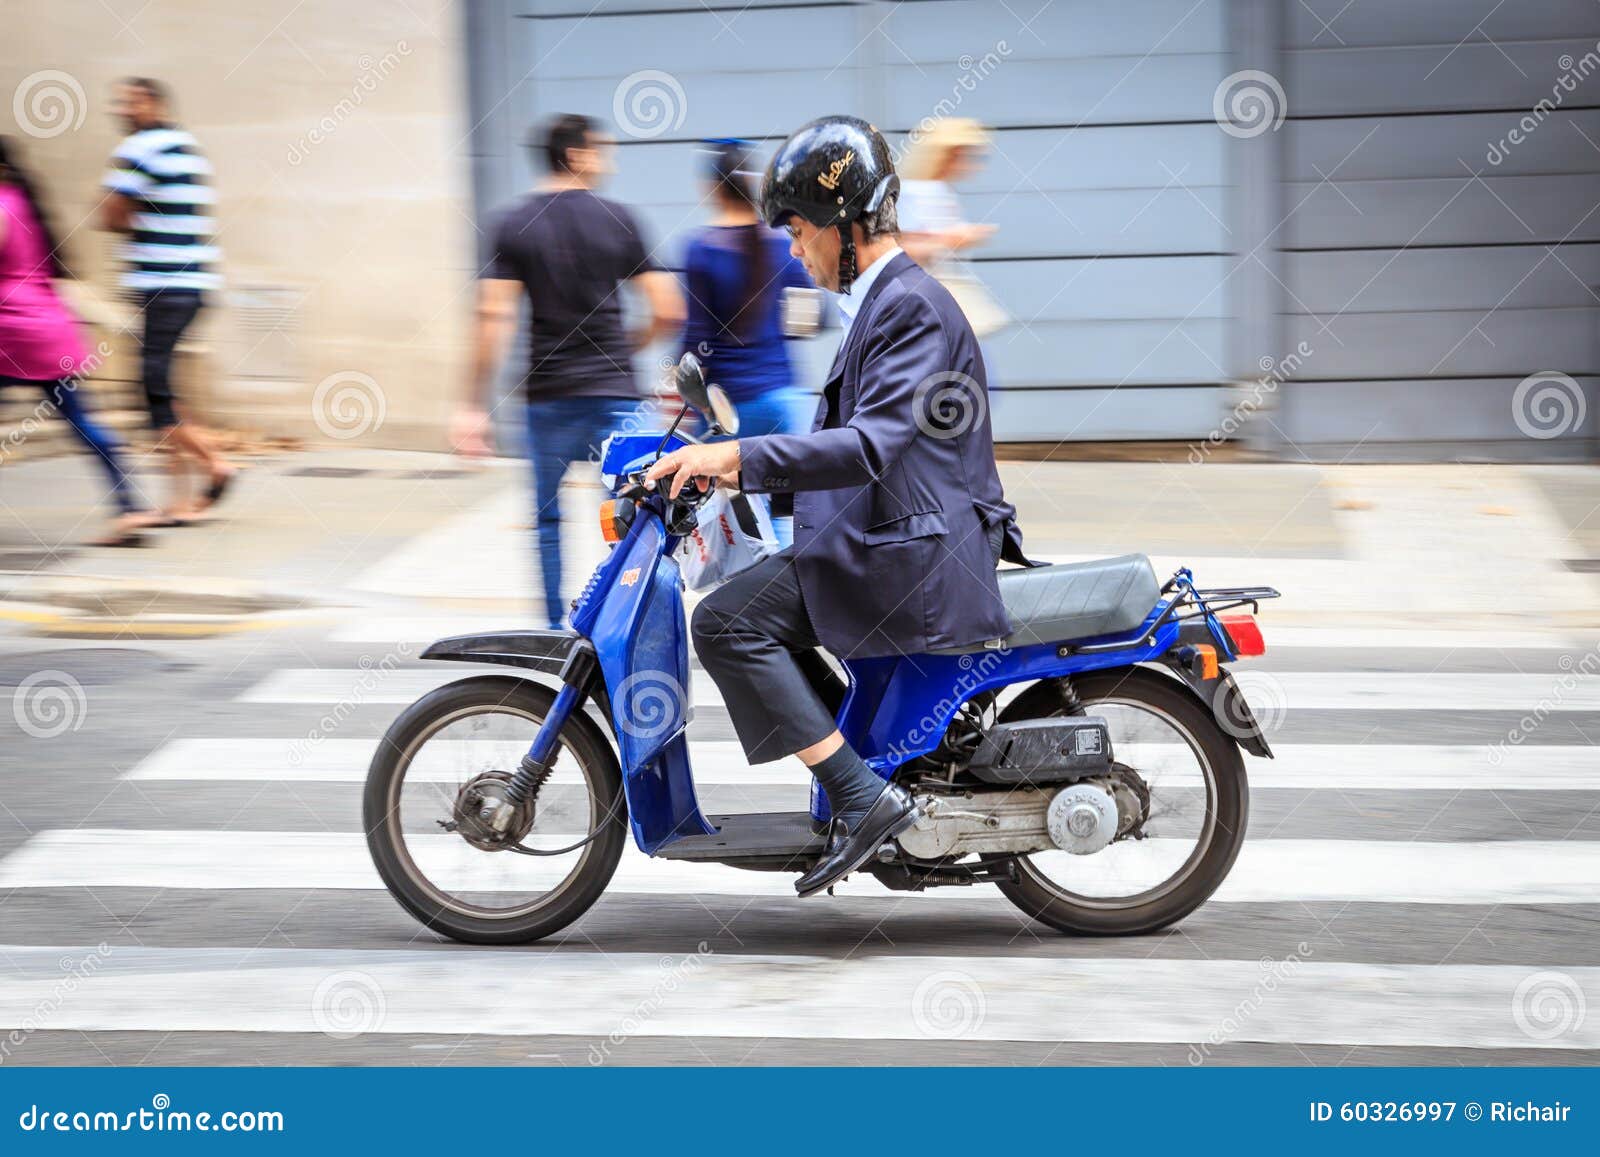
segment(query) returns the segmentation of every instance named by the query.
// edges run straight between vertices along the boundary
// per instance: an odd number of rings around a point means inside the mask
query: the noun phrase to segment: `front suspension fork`
[[[560,673],[562,686],[528,750],[522,757],[506,788],[504,796],[490,820],[491,827],[501,834],[508,830],[517,811],[547,779],[560,753],[559,736],[574,712],[580,709],[598,669],[593,651],[573,651]]]

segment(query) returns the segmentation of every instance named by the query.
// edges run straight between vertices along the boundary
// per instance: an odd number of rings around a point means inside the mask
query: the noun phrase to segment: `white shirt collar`
[[[845,329],[848,329],[856,316],[871,287],[884,268],[892,259],[904,250],[896,244],[866,268],[858,273],[853,283],[850,295],[836,295],[837,305],[843,316]]]

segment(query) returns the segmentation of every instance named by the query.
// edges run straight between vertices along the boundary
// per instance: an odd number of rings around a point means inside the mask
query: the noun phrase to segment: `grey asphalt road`
[[[986,888],[928,902],[893,903],[862,894],[802,903],[780,895],[677,892],[608,894],[584,919],[546,942],[496,952],[516,965],[517,1030],[496,1033],[480,1010],[456,1027],[445,1010],[418,1032],[396,1011],[444,977],[453,992],[481,987],[490,1006],[504,978],[483,973],[483,954],[430,936],[377,887],[306,887],[266,877],[244,887],[150,882],[151,846],[118,856],[139,833],[212,834],[216,871],[228,872],[230,835],[359,833],[359,783],[260,779],[156,780],[126,778],[143,761],[181,739],[259,740],[303,735],[316,726],[324,705],[241,701],[249,690],[285,668],[360,672],[384,647],[327,641],[321,627],[192,642],[67,644],[14,636],[0,641],[0,706],[39,670],[72,673],[83,686],[72,727],[48,739],[14,734],[0,752],[0,975],[41,994],[29,1032],[6,1059],[25,1064],[635,1064],[949,1063],[954,1064],[1194,1064],[1194,1037],[1218,1036],[1202,1059],[1215,1064],[1589,1064],[1600,1060],[1592,1043],[1600,902],[1523,902],[1510,884],[1503,902],[1447,902],[1451,880],[1430,885],[1445,894],[1428,903],[1343,899],[1210,902],[1177,928],[1135,940],[1066,938],[1026,919]],[[1557,789],[1519,790],[1486,777],[1481,759],[1463,759],[1462,778],[1425,789],[1259,786],[1252,793],[1251,840],[1349,847],[1354,858],[1378,845],[1429,850],[1546,848],[1553,873],[1588,871],[1587,845],[1600,838],[1600,776]],[[843,1004],[800,1032],[781,1017],[770,1033],[760,1020],[776,979],[766,971],[704,991],[707,1032],[656,1031],[637,1007],[651,995],[598,973],[587,1002],[599,1018],[588,1032],[560,1008],[573,994],[541,978],[574,964],[687,959],[700,951],[729,964],[759,959],[796,987],[853,964],[852,985],[871,984],[878,967],[952,958],[987,991],[989,1019],[969,1035],[938,1022],[898,1036],[861,1039]],[[1502,740],[1531,704],[1513,700],[1496,710],[1284,709],[1272,734],[1276,746],[1384,751],[1396,766]],[[1448,974],[1461,1002],[1549,973],[1568,979],[1570,1031],[1547,1037],[1540,1022],[1522,1039],[1409,1044],[1381,1022],[1398,991]],[[1212,967],[1289,959],[1313,960],[1285,989],[1315,969],[1334,970],[1326,1025],[1309,1009],[1290,1010],[1283,1023],[1309,1025],[1307,1039],[1273,1040],[1277,1027],[1171,1029],[1169,1010]],[[1475,647],[1467,637],[1459,650],[1282,649],[1251,666],[1265,676],[1322,673],[1352,681],[1387,671],[1556,680],[1583,652]],[[261,1009],[298,956],[381,979],[388,1012],[356,1033],[301,1030],[282,1008]],[[1084,967],[1128,965],[1127,990],[1055,1039],[993,1039],[1010,1000],[1055,999],[1046,982],[1002,992],[991,977],[1057,965],[1064,985]],[[113,833],[96,855],[110,879],[87,887],[29,878],[28,856],[74,828]],[[746,784],[704,787],[706,811],[802,808],[804,786],[764,782],[758,768]],[[1600,725],[1595,710],[1552,712],[1526,746],[1582,759]],[[62,993],[44,983],[28,949],[58,949],[63,959],[105,944],[107,969]],[[339,724],[339,739],[375,742],[399,706],[356,703]],[[243,950],[238,993],[211,1008],[217,949]],[[696,741],[731,739],[725,713],[708,707],[692,726]],[[1156,966],[1160,984],[1179,985],[1175,993],[1143,989],[1138,976]],[[1416,1032],[1416,1042],[1442,1040],[1436,1025]],[[538,1031],[546,1006],[562,1031]],[[118,991],[136,1006],[100,1009]],[[1350,1000],[1361,1023],[1339,1023]],[[692,978],[675,999],[695,1001]]]
[[[149,552],[66,551],[44,569],[140,586],[214,575],[352,609],[286,628],[192,641],[56,641],[0,626],[0,1064],[18,1064],[1442,1064],[1594,1064],[1600,1056],[1600,705],[1592,683],[1596,633],[1574,627],[1557,647],[1539,628],[1592,621],[1579,605],[1514,616],[1509,648],[1499,627],[1420,625],[1432,640],[1374,647],[1373,630],[1286,645],[1265,608],[1269,655],[1241,666],[1270,712],[1276,763],[1253,762],[1249,840],[1223,892],[1176,927],[1138,939],[1067,938],[1029,919],[988,886],[909,896],[853,883],[836,898],[795,901],[781,877],[625,858],[615,887],[581,920],[539,944],[493,950],[460,946],[424,931],[378,885],[361,844],[360,779],[371,750],[403,704],[369,690],[364,675],[395,659],[394,642],[332,641],[360,618],[499,615],[521,599],[456,596],[488,541],[496,575],[525,560],[521,500],[492,505],[522,474],[462,472],[423,458],[352,451],[338,458],[293,455],[257,463],[219,525],[164,535]],[[1163,464],[1005,464],[1007,483],[1037,553],[1263,554],[1312,567],[1352,555],[1352,533],[1372,549],[1407,540],[1406,505],[1349,500],[1339,486],[1370,483],[1304,467],[1179,470]],[[1554,511],[1556,531],[1531,518],[1530,557],[1555,561],[1592,554],[1600,471],[1548,469],[1495,477],[1522,505],[1485,515],[1471,478],[1383,473],[1407,500],[1422,497],[1418,573],[1451,573],[1509,518]],[[38,568],[42,544],[75,540],[94,495],[91,465],[71,459],[7,468],[12,526],[0,524],[0,568]],[[774,767],[726,774],[699,791],[707,813],[802,809],[806,784]],[[330,775],[279,774],[272,753],[317,734],[341,744]],[[727,754],[734,733],[719,706],[700,707],[690,736]],[[574,813],[577,796],[554,785],[540,804],[553,822]],[[381,563],[383,594],[358,581]],[[573,494],[586,519],[593,487]]]

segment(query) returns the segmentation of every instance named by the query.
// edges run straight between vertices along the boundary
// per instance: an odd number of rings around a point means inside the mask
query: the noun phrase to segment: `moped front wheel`
[[[514,677],[482,676],[451,683],[422,697],[399,717],[381,741],[368,772],[363,811],[369,849],[381,879],[402,906],[427,927],[453,939],[474,944],[526,943],[548,936],[576,920],[598,900],[615,872],[628,835],[620,766],[603,732],[585,713],[576,711],[560,733],[560,750],[547,780],[518,814],[514,844],[523,851],[509,849],[478,821],[486,802],[502,791],[554,702],[555,693],[542,685]]]

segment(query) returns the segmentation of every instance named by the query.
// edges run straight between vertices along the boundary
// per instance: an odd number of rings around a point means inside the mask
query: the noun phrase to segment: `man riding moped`
[[[788,229],[792,251],[820,287],[838,292],[846,329],[809,434],[778,434],[675,449],[648,470],[648,481],[666,480],[672,497],[690,483],[794,495],[794,544],[726,582],[699,605],[691,622],[696,651],[722,693],[746,757],[753,765],[797,755],[825,789],[833,818],[828,845],[815,866],[795,883],[801,897],[823,891],[870,859],[883,843],[911,827],[918,817],[910,795],[876,774],[847,743],[796,656],[820,646],[841,658],[906,655],[956,648],[974,649],[1011,633],[994,572],[1000,557],[1024,564],[1014,508],[1006,501],[995,464],[984,363],[975,337],[954,296],[904,254],[896,241],[898,180],[885,139],[859,118],[830,115],[802,127],[779,148],[765,174],[760,211],[769,225]]]

